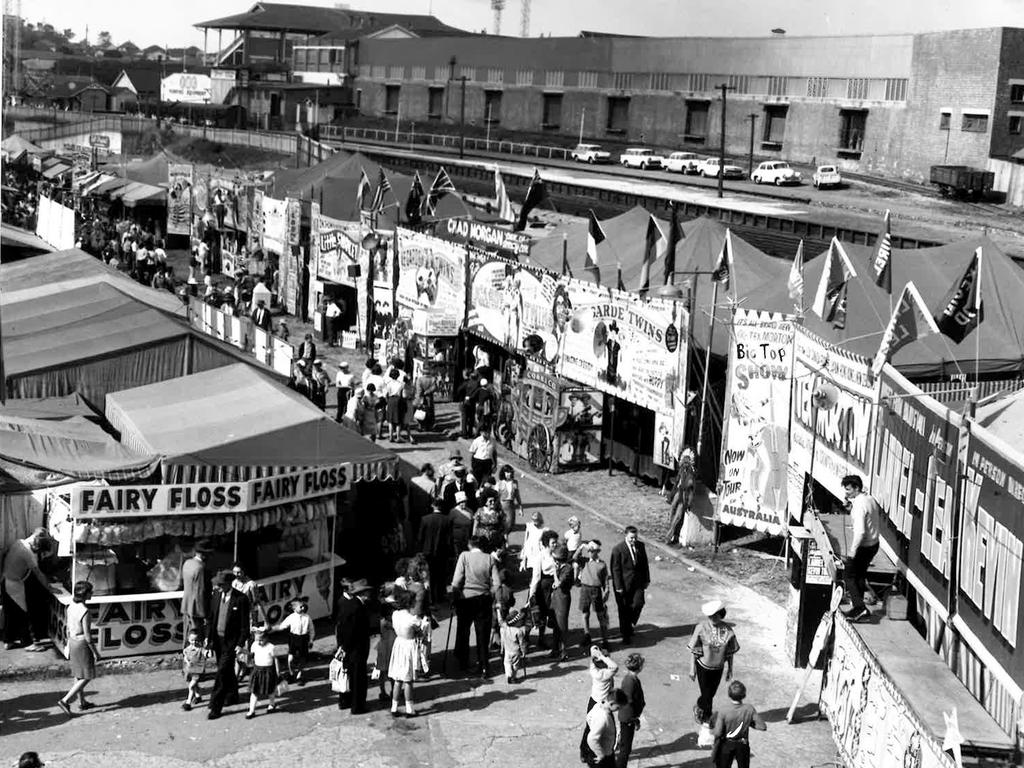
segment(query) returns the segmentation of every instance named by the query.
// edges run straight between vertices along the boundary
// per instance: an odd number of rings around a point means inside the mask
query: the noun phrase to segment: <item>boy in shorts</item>
[[[188,634],[188,643],[183,650],[183,674],[186,680],[187,688],[186,700],[182,705],[182,709],[189,711],[202,700],[199,690],[199,683],[209,661],[211,653],[208,649],[204,648],[197,630],[192,628]]]
[[[596,614],[600,628],[602,646],[607,647],[609,621],[607,607],[607,602],[609,595],[609,573],[607,564],[600,559],[601,549],[601,541],[594,539],[581,546],[587,550],[589,558],[583,562],[579,572],[580,594],[580,609],[583,616],[584,634],[581,642],[584,647],[591,645],[590,623],[591,609]]]

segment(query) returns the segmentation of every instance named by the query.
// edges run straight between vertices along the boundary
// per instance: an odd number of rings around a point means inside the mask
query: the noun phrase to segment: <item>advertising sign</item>
[[[168,197],[167,207],[168,213],[167,230],[168,234],[189,235],[191,231],[193,168],[192,164],[178,164],[170,163],[168,167]]]
[[[263,206],[264,194],[262,190],[253,188],[251,198],[251,207],[249,213],[248,240],[248,245],[251,252],[263,249]]]
[[[91,134],[89,137],[89,146],[98,149],[109,150],[111,145],[111,140],[109,135],[103,134]]]
[[[262,248],[280,254],[284,254],[288,237],[287,228],[287,204],[285,200],[278,200],[262,194],[261,208],[262,214]]]
[[[318,204],[313,203],[311,221],[311,254],[316,276],[321,279],[356,288],[360,281],[365,283],[368,266],[368,252],[361,247],[363,228],[358,222],[348,222],[335,219],[320,214]],[[359,278],[352,276],[349,268],[359,266]]]
[[[675,398],[685,386],[686,336],[686,313],[681,304],[662,300],[644,301],[627,292],[609,291],[586,295],[581,281],[570,280],[571,315],[562,339],[557,368],[560,375],[657,412],[671,413],[675,406]]]
[[[299,245],[301,236],[302,205],[299,200],[291,198],[286,198],[286,210],[287,244],[294,246]]]
[[[527,255],[532,241],[528,235],[492,224],[461,219],[449,218],[438,223],[434,233],[437,237],[457,243],[470,245],[491,252],[496,252],[515,257],[523,257]]]
[[[728,399],[722,451],[721,483],[718,496],[717,518],[725,524],[752,528],[778,535],[788,526],[787,508],[788,424],[793,364],[793,324],[786,315],[737,309],[734,314],[730,346]]]
[[[956,768],[953,759],[943,751],[941,745],[918,719],[910,705],[881,668],[877,660],[845,619],[838,615],[835,620],[835,636],[833,656],[827,668],[825,683],[821,696],[822,710],[826,713],[832,729],[833,739],[845,765],[851,768],[905,768],[912,765],[921,768]]]
[[[396,235],[398,268],[397,301],[399,310],[420,310],[423,332],[429,335],[441,335],[461,326],[465,311],[465,283],[466,249],[455,244],[435,237],[399,228]]]
[[[390,282],[374,281],[373,308],[373,336],[374,340],[383,344],[385,349],[392,338],[396,318],[393,297],[393,289]]]
[[[212,96],[212,87],[211,78],[206,75],[182,72],[169,75],[161,80],[160,91],[160,100],[165,102],[209,103]]]
[[[814,441],[812,433],[814,414],[813,395],[824,383],[835,389],[837,401],[834,407],[817,409],[817,436],[813,477],[838,498],[844,498],[840,480],[847,474],[858,474],[867,482],[870,471],[874,390],[869,360],[842,349],[814,335],[801,326],[795,330],[792,411],[790,442],[790,460],[802,473],[810,473],[810,458]]]

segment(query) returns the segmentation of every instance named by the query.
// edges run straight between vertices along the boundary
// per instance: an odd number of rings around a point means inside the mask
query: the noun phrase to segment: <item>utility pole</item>
[[[758,116],[756,113],[750,113],[748,117],[750,121],[750,138],[748,160],[748,177],[752,176],[753,168],[753,157],[755,134],[755,123]]]
[[[726,119],[727,91],[732,90],[733,86],[722,84],[717,87],[721,89],[722,95],[721,125],[720,132],[720,162],[718,176],[718,183],[717,196],[723,198],[724,176],[724,168],[726,161],[725,155],[726,135]]]

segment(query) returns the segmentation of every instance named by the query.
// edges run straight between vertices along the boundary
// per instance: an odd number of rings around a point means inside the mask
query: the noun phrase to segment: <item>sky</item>
[[[962,28],[1000,26],[1024,27],[1024,0],[531,0],[531,35],[575,36],[581,29],[653,36],[760,36],[779,26],[792,35],[830,35],[916,32]],[[203,34],[192,26],[199,22],[242,12],[252,6],[254,0],[41,0],[21,0],[22,13],[29,21],[50,23],[59,29],[71,28],[81,40],[88,24],[90,39],[94,41],[98,32],[108,30],[116,44],[129,39],[141,47],[154,44],[174,46],[203,45]],[[352,8],[385,12],[433,13],[446,23],[473,31],[491,30],[493,18],[489,0],[349,0]],[[506,0],[502,32],[515,35],[519,32],[522,0]],[[327,0],[306,0],[301,4],[329,6],[338,4]],[[210,35],[211,50],[215,47],[216,33]]]

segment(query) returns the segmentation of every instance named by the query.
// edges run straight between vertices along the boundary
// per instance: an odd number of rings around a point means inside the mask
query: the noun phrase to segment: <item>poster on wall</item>
[[[787,506],[788,428],[792,379],[794,326],[789,317],[774,313],[737,309],[734,314],[729,354],[729,378],[717,510],[717,516],[721,523],[755,529],[777,535],[783,532],[788,524]]]
[[[285,200],[279,200],[263,195],[260,207],[262,214],[262,248],[278,254],[284,254],[288,237],[287,228],[287,204]]]
[[[318,203],[313,203],[311,217],[311,246],[313,250],[311,257],[317,278],[357,289],[360,278],[365,283],[368,265],[368,252],[360,246],[363,230],[359,222],[348,222],[321,215]]]
[[[301,236],[302,205],[299,200],[292,198],[286,198],[286,214],[287,244],[294,246],[299,245]]]
[[[569,280],[571,306],[568,323],[562,337],[557,369],[560,375],[656,412],[672,412],[685,387],[687,313],[680,303],[662,300],[643,301],[626,292],[608,291],[589,295],[584,287],[592,284]]]
[[[244,229],[248,217],[246,187],[246,179],[236,171],[212,168],[208,176],[208,211],[214,217],[219,231],[226,228],[239,230]]]
[[[396,235],[398,272],[397,297],[398,308],[402,310],[420,310],[422,333],[430,335],[441,335],[462,324],[465,311],[465,283],[466,249],[435,237],[399,228]]]
[[[251,205],[249,209],[248,234],[248,245],[250,254],[263,249],[263,205],[264,193],[261,189],[252,188],[251,193]]]
[[[393,289],[390,282],[374,281],[373,308],[373,334],[375,342],[381,343],[382,349],[386,350],[392,338],[395,321],[395,309],[393,299]]]
[[[790,446],[790,460],[801,472],[811,473],[810,459],[813,447],[815,456],[813,478],[839,499],[844,498],[840,480],[847,474],[856,474],[869,482],[875,388],[870,368],[871,361],[842,349],[818,337],[801,326],[795,329]],[[811,430],[814,417],[813,395],[825,383],[835,390],[837,402],[834,407],[818,409],[816,441]]]
[[[168,212],[167,231],[168,235],[187,235],[191,234],[193,166],[189,164],[168,164],[168,184],[167,207]]]
[[[833,656],[827,668],[825,682],[821,695],[821,706],[831,725],[834,743],[848,768],[905,768],[912,765],[921,768],[956,768],[953,759],[942,750],[941,743],[931,735],[931,730],[919,720],[909,704],[895,685],[885,674],[878,662],[848,621],[838,616],[835,621],[835,636]]]

